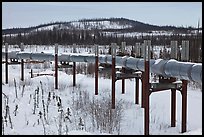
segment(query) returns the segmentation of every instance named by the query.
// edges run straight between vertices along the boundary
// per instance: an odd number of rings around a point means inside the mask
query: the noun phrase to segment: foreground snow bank
[[[200,129],[193,130],[182,134],[183,135],[202,135],[202,128],[198,128]]]
[[[92,133],[81,130],[73,130],[69,132],[68,131],[68,135],[98,135],[98,133]],[[112,134],[102,133],[100,134],[103,135],[110,135]]]

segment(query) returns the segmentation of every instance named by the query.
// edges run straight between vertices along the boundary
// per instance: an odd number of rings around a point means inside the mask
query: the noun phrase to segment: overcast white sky
[[[161,25],[190,26],[197,27],[198,20],[200,20],[200,24],[202,24],[202,2],[2,2],[2,29],[8,28],[19,27],[23,27],[36,26],[43,23],[48,23],[52,21],[70,21],[87,18],[99,18],[103,17],[107,18],[112,17],[122,17],[147,23],[155,25]]]

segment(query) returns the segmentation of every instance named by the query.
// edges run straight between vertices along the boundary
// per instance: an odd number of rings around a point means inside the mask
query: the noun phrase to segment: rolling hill
[[[13,34],[25,33],[29,33],[34,31],[49,30],[56,30],[54,29],[63,30],[96,30],[104,32],[118,32],[122,33],[143,32],[162,31],[168,31],[180,33],[186,33],[193,30],[196,30],[196,28],[189,28],[170,26],[161,26],[153,25],[137,21],[124,18],[98,18],[96,19],[82,19],[77,21],[63,22],[54,22],[45,24],[41,24],[39,25],[26,28],[15,28],[3,29],[2,31],[2,35]]]

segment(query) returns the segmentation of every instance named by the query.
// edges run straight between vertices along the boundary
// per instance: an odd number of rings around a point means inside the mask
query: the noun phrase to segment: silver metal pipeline
[[[150,72],[167,77],[173,77],[183,80],[181,79],[197,82],[202,84],[202,63],[197,63],[183,62],[177,61],[173,59],[168,60],[158,59],[156,60],[152,59],[149,61],[150,65]],[[116,65],[136,70],[144,71],[144,59],[140,58],[135,58],[126,56],[120,57],[121,56],[116,56]],[[26,59],[36,60],[41,61],[53,61],[54,59],[54,54],[48,53],[35,53],[23,52],[19,52],[17,53],[13,53],[8,57],[11,58]],[[83,55],[85,54],[79,54],[73,53],[75,54],[69,54],[65,53],[63,54],[59,54],[58,57],[58,61],[77,62],[95,62],[95,55],[93,54]],[[99,63],[103,63],[112,64],[112,56],[110,55],[99,55]]]
[[[9,52],[8,53],[8,58],[17,58],[17,56],[16,56],[19,51],[11,51]],[[5,52],[2,52],[2,58],[5,58]]]

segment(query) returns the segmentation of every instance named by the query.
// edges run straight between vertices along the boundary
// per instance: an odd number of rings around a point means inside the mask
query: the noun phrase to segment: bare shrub
[[[94,120],[93,120],[98,130],[100,130],[100,132],[107,132],[111,134],[118,133],[116,134],[120,134],[120,126],[123,116],[124,109],[123,106],[124,101],[122,100],[116,101],[116,105],[115,109],[112,109],[111,106],[112,103],[110,94],[104,96],[100,99],[93,99],[90,103],[89,112]]]
[[[112,93],[108,90],[104,91],[102,91],[100,95],[91,98],[89,94],[89,92],[79,89],[79,91],[77,91],[77,97],[73,99],[73,106],[74,112],[82,115],[82,111],[83,113],[83,117],[81,118],[85,119],[85,116],[90,116],[87,118],[91,121],[92,125],[89,125],[93,127],[88,128],[93,130],[91,131],[98,130],[101,132],[104,132],[112,134],[117,133],[115,134],[120,134],[120,130],[121,122],[123,117],[124,107],[124,101],[122,100],[116,100],[116,105],[115,109],[112,109],[111,106],[112,103],[110,93]]]

